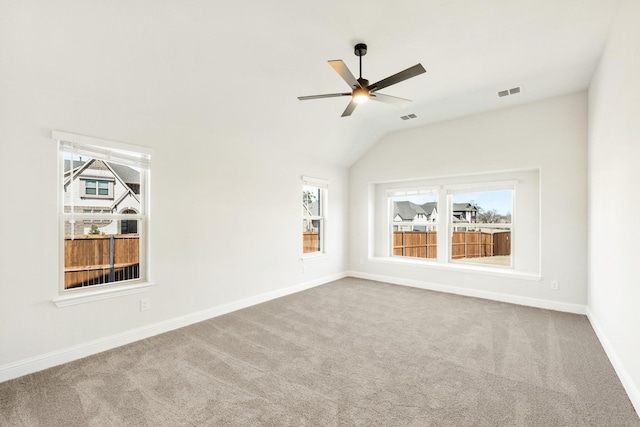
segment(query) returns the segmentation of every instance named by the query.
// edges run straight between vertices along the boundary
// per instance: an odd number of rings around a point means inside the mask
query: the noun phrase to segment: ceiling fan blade
[[[306,100],[315,99],[328,98],[346,96],[351,96],[351,93],[335,93],[331,94],[314,95],[310,96],[301,96],[297,98],[300,100]]]
[[[330,60],[329,63],[334,69],[343,79],[347,83],[351,89],[356,88],[361,88],[360,84],[350,71],[342,60]]]
[[[407,99],[386,95],[379,93],[371,93],[369,99],[399,106],[405,106],[411,103],[412,101]]]
[[[371,92],[376,91],[392,85],[426,72],[425,68],[419,63],[409,68],[391,76],[370,85],[366,88]]]
[[[342,117],[350,116],[355,109],[358,104],[352,100],[350,102],[344,111],[341,116]]]

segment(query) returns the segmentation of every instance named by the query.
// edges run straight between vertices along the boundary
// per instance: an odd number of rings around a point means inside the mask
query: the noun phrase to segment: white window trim
[[[88,199],[113,199],[114,190],[114,186],[115,180],[111,179],[99,177],[94,177],[89,176],[80,178],[80,188],[81,192],[80,197]],[[96,194],[87,194],[86,189],[86,181],[96,181]],[[108,182],[108,195],[99,195],[99,186],[98,182]]]
[[[491,276],[496,277],[508,277],[533,281],[541,281],[543,276],[539,273],[533,273],[521,272],[509,269],[505,270],[481,265],[466,264],[460,263],[440,263],[440,262],[408,257],[381,257],[371,256],[366,259],[370,262],[384,264],[397,265],[402,264],[414,267],[418,267],[430,269],[439,269],[439,270]]]
[[[91,292],[77,292],[56,297],[51,301],[58,307],[63,307],[87,303],[107,299],[134,294],[148,291],[156,284],[149,282],[143,282],[125,286],[103,288],[99,286],[94,286],[100,289],[92,289]]]
[[[150,186],[148,180],[150,158],[155,152],[152,148],[53,130],[52,135],[58,146],[58,176],[59,256],[58,297],[52,300],[57,307],[61,307],[112,298],[147,291],[153,284],[150,279],[149,230]],[[139,231],[140,237],[140,278],[137,279],[70,289],[64,289],[64,240],[65,220],[81,221],[87,219],[132,220],[137,219],[141,220]],[[146,190],[140,195],[141,211],[138,215],[126,214],[101,213],[83,214],[72,212],[64,213],[64,175],[63,164],[64,152],[72,152],[106,160],[112,158],[119,163],[143,168],[147,171],[141,174],[141,187]]]

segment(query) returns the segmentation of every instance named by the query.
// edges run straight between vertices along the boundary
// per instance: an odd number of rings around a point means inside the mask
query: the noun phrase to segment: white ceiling
[[[335,164],[351,165],[384,134],[445,119],[511,106],[587,88],[621,0],[321,0],[247,0],[235,2],[216,0],[0,0],[0,78],[62,93],[128,112],[144,114],[231,138],[267,143],[277,148],[305,153]],[[421,62],[428,72],[379,92],[414,100],[413,105],[404,108],[373,102],[358,107],[352,117],[340,118],[349,98],[298,101],[296,96],[349,91],[348,87],[326,62],[330,59],[343,59],[357,78],[358,62],[352,46],[365,41],[370,49],[363,59],[363,76],[373,82]],[[496,91],[521,86],[520,94],[498,99]],[[404,122],[399,116],[415,112],[419,119]]]

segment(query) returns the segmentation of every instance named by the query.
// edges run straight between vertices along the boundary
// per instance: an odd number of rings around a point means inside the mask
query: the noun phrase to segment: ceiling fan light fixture
[[[405,99],[379,93],[378,90],[383,89],[411,78],[426,72],[423,66],[419,63],[400,72],[372,84],[366,79],[362,77],[362,57],[367,53],[367,46],[363,43],[358,43],[354,48],[354,53],[359,59],[360,76],[357,80],[342,60],[332,60],[328,61],[329,64],[349,86],[351,92],[345,92],[298,97],[299,100],[304,100],[351,96],[351,100],[340,117],[349,117],[353,112],[358,104],[364,103],[371,99],[389,104],[404,105],[412,101]]]
[[[353,91],[352,96],[353,101],[358,104],[363,103],[369,100],[370,94],[369,96],[369,91],[363,88],[358,88]]]

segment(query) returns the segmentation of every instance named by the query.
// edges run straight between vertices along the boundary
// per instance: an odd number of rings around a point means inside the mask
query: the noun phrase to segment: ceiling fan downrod
[[[359,63],[360,73],[359,78],[362,79],[362,56],[366,55],[367,51],[367,45],[363,43],[359,43],[355,45],[354,50],[355,55],[359,57]]]

